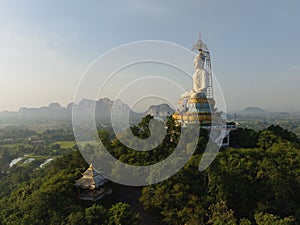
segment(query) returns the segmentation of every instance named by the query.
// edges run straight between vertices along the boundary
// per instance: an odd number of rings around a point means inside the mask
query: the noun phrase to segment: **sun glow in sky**
[[[300,111],[299,99],[300,91],[298,87],[300,83],[300,16],[299,12],[300,4],[298,0],[255,1],[233,0],[214,0],[170,1],[148,0],[113,1],[40,1],[36,0],[18,1],[0,0],[0,111],[7,110],[18,110],[21,106],[36,107],[47,105],[52,102],[58,102],[64,106],[73,101],[75,90],[80,79],[87,67],[98,57],[113,48],[125,43],[142,40],[162,40],[176,43],[190,49],[196,41],[200,32],[204,41],[211,51],[213,71],[222,88],[227,105],[229,111],[243,108],[247,106],[259,106],[269,110]]]

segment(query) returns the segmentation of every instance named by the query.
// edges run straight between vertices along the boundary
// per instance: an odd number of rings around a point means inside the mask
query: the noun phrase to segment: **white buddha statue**
[[[194,63],[195,71],[193,75],[193,89],[189,92],[184,93],[181,97],[183,98],[187,98],[191,97],[193,98],[197,97],[200,93],[207,94],[208,82],[208,74],[206,70],[204,68],[205,59],[203,51],[199,51],[201,52],[194,58]]]

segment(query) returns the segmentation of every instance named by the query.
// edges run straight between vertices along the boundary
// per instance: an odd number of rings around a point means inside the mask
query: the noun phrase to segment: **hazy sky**
[[[17,110],[22,106],[32,107],[47,105],[51,102],[58,102],[64,106],[72,101],[77,84],[84,71],[95,59],[109,50],[121,44],[134,41],[153,39],[174,42],[187,48],[191,48],[196,41],[200,31],[211,52],[214,73],[222,87],[229,111],[243,108],[247,106],[260,106],[270,110],[295,110],[300,111],[299,99],[300,95],[300,43],[300,0],[294,0],[246,0],[215,0],[175,1],[147,0],[117,1],[61,1],[53,0],[49,1],[31,0],[26,1],[0,0],[0,110]]]

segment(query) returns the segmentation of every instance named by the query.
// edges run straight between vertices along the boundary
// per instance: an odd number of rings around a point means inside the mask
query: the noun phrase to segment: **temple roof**
[[[106,179],[99,174],[93,167],[92,164],[91,164],[88,169],[84,172],[82,177],[78,180],[76,181],[75,186],[79,187],[84,188],[94,189],[104,185],[107,181],[107,179]]]

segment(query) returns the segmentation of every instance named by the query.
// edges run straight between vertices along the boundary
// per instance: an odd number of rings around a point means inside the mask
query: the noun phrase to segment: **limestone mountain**
[[[129,114],[130,120],[132,122],[138,121],[144,116],[148,114],[165,118],[166,116],[171,115],[174,111],[168,104],[154,105],[150,106],[148,110],[143,113],[139,113],[132,111],[128,105],[119,100],[113,101],[107,98],[102,98],[96,101],[88,99],[83,99],[78,103],[69,103],[65,108],[58,103],[52,103],[47,106],[32,108],[22,107],[19,111],[15,112],[7,112],[9,111],[0,112],[0,122],[5,123],[11,123],[23,121],[31,122],[42,121],[55,121],[57,122],[62,121],[71,122],[72,118],[72,111],[74,106],[80,118],[91,115],[95,112],[95,118],[97,122],[104,123],[110,123],[112,110],[116,110],[121,117]]]
[[[168,104],[164,103],[159,105],[154,105],[150,106],[148,110],[147,109],[146,114],[149,114],[155,117],[156,116],[164,118],[167,116],[172,115],[174,113],[174,109],[169,106]]]

